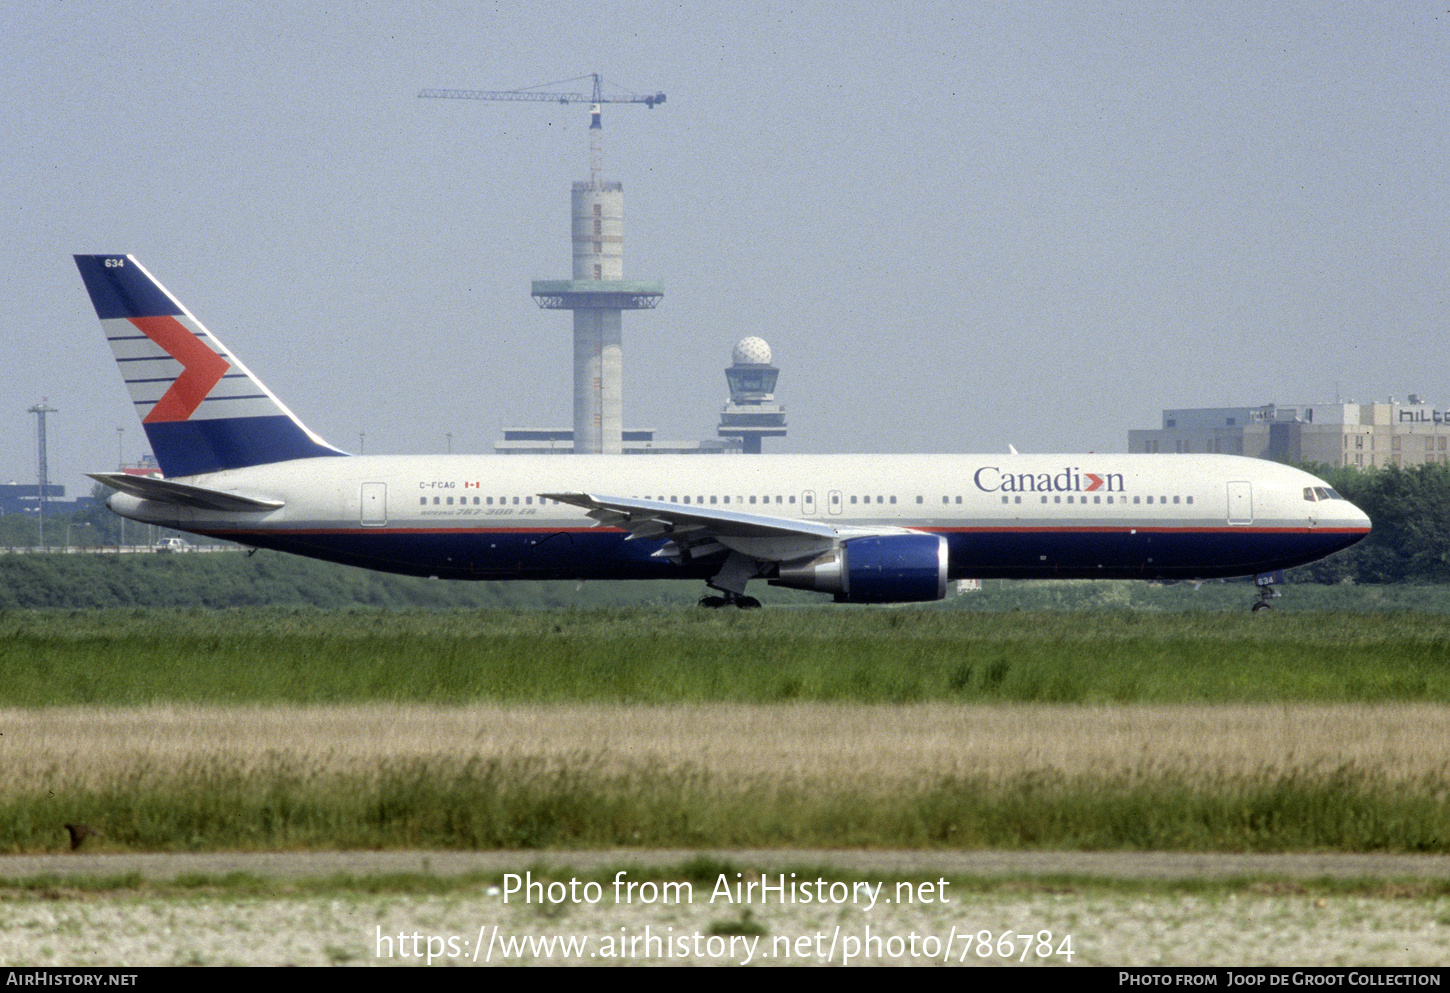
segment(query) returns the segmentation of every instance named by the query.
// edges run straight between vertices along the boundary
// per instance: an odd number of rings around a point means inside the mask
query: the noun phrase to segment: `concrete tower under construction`
[[[595,181],[574,183],[572,195],[572,219],[573,279],[533,281],[532,296],[542,309],[573,310],[574,376],[574,452],[579,453],[619,454],[623,451],[622,378],[623,371],[621,317],[624,310],[654,309],[663,297],[663,283],[627,281],[623,278],[623,193],[621,183]]]

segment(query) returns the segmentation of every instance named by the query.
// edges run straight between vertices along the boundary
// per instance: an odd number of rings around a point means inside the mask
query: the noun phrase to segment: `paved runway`
[[[716,850],[614,850],[470,852],[442,851],[252,853],[70,854],[0,856],[0,879],[18,879],[46,875],[106,877],[136,873],[153,880],[167,880],[186,875],[221,875],[240,872],[271,878],[315,878],[341,874],[355,876],[414,873],[454,876],[472,872],[495,873],[541,867],[566,868],[582,872],[611,867],[674,867],[699,856],[728,862],[739,869],[776,870],[791,867],[830,867],[841,871],[913,875],[925,873],[975,877],[1047,876],[1066,875],[1112,879],[1220,879],[1236,877],[1412,879],[1450,878],[1450,856],[1359,853],[1218,854],[1214,853],[793,850],[785,849]]]

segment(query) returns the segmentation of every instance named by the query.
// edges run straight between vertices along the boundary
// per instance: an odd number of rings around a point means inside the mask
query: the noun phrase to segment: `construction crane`
[[[437,98],[524,102],[556,102],[562,104],[586,102],[591,103],[589,132],[590,140],[590,184],[592,189],[600,189],[602,173],[602,132],[601,105],[607,103],[643,103],[650,109],[667,101],[664,92],[643,95],[632,93],[621,96],[604,96],[602,90],[604,81],[599,73],[592,74],[517,90],[503,91],[484,91],[453,89],[424,89],[417,95],[421,98]],[[579,82],[586,79],[593,79],[592,93],[551,91],[543,88]]]

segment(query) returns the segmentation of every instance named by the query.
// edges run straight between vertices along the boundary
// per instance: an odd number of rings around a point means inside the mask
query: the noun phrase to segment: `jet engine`
[[[832,551],[811,558],[780,563],[777,577],[770,580],[771,585],[835,593],[837,602],[883,603],[934,601],[945,598],[948,570],[948,546],[944,537],[927,534],[903,534],[849,538]]]

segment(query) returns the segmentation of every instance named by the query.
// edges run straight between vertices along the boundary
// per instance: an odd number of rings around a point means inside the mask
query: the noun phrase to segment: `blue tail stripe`
[[[317,444],[288,417],[280,415],[269,417],[234,418],[142,423],[156,458],[167,477],[186,476],[304,458],[345,455],[338,450]]]
[[[76,255],[75,260],[100,320],[167,315],[182,315],[185,311],[140,269],[121,256]]]

